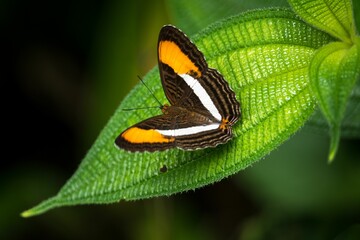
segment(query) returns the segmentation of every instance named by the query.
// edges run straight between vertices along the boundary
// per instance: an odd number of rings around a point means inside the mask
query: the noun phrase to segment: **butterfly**
[[[160,31],[158,41],[158,65],[163,88],[170,105],[166,104],[161,107],[162,115],[155,116],[138,123],[125,130],[116,138],[115,143],[118,147],[133,152],[140,151],[146,151],[150,152],[164,150],[176,147],[185,150],[192,150],[215,146],[228,142],[232,137],[232,127],[241,116],[240,105],[228,83],[216,69],[209,68],[204,56],[183,32],[171,25],[165,25]]]

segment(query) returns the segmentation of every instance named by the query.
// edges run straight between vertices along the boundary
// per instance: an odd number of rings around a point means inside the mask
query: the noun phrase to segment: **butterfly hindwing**
[[[231,138],[231,128],[227,128],[223,130],[219,130],[220,123],[213,122],[208,118],[191,112],[185,109],[171,106],[166,109],[165,108],[166,114],[152,117],[132,126],[119,135],[115,142],[119,147],[130,151],[150,151],[163,150],[176,147],[188,150],[192,150],[206,147],[207,146],[214,146],[227,141]]]
[[[158,132],[157,126],[162,126],[166,128],[172,125],[172,118],[165,114],[163,115],[155,116],[138,123],[127,129],[120,134],[115,141],[116,145],[121,148],[130,151],[150,151],[163,150],[175,147],[175,137],[167,137]]]

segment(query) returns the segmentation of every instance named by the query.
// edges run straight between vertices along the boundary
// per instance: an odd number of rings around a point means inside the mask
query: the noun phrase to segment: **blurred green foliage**
[[[177,25],[190,35],[215,20],[208,15],[209,22],[205,21],[192,30],[180,20],[182,6],[172,7],[171,2],[138,0],[125,2],[111,1],[43,1],[5,0],[0,3],[2,40],[4,51],[3,89],[10,90],[2,95],[6,116],[4,126],[7,140],[0,175],[0,239],[44,238],[49,239],[114,239],[336,239],[360,239],[360,232],[359,139],[342,140],[336,161],[330,167],[325,163],[328,147],[328,137],[312,133],[299,133],[265,159],[252,167],[222,182],[191,192],[165,198],[98,206],[84,206],[58,209],[41,216],[23,220],[18,214],[24,209],[55,193],[75,170],[80,160],[123,97],[137,81],[137,75],[143,75],[157,63],[155,50],[158,31],[163,24],[170,23]],[[233,7],[232,3],[224,2],[223,17],[247,10],[252,3],[254,7],[268,6],[268,1],[249,1],[249,5]],[[357,15],[360,3],[354,1],[355,16],[358,27],[360,19]],[[179,1],[189,5],[194,1]]]

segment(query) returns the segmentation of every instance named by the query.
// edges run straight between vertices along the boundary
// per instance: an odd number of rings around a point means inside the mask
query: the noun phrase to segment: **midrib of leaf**
[[[234,127],[234,136],[233,140],[214,149],[207,149],[196,151],[185,151],[174,149],[168,151],[152,153],[130,153],[117,149],[114,145],[114,140],[120,131],[139,121],[160,113],[152,109],[141,111],[121,111],[122,108],[132,108],[148,106],[156,106],[156,102],[141,84],[135,87],[124,100],[106,126],[82,162],[78,169],[56,196],[25,212],[23,216],[36,215],[55,207],[75,204],[116,202],[122,199],[139,199],[163,195],[168,195],[196,188],[218,181],[251,165],[291,136],[301,127],[313,111],[315,105],[308,86],[308,65],[316,49],[332,40],[328,35],[305,24],[289,10],[281,9],[266,10],[249,12],[211,26],[193,38],[196,44],[206,57],[210,66],[219,70],[234,90],[241,104],[242,118]],[[153,70],[143,78],[159,99],[166,103],[157,70]],[[165,163],[169,170],[165,174],[158,171]]]

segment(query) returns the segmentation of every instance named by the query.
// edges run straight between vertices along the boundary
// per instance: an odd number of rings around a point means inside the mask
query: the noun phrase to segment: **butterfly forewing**
[[[162,84],[167,98],[172,105],[176,104],[185,94],[189,94],[189,87],[179,74],[190,74],[195,77],[200,77],[208,68],[207,64],[203,55],[189,39],[185,34],[173,26],[167,25],[162,28],[159,34],[158,45],[158,62]]]

